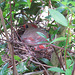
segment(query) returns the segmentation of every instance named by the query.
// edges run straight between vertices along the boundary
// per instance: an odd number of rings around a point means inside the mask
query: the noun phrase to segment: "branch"
[[[28,17],[26,13],[22,11],[22,14],[26,16],[31,23],[32,23],[31,19]]]
[[[1,8],[0,9],[0,14],[1,22],[3,26],[6,37],[7,40],[9,41],[8,33],[6,28],[3,16]],[[8,43],[8,47],[10,51],[11,55],[11,56],[13,59],[12,54],[12,46],[10,42],[6,42]],[[17,75],[16,73],[15,75]],[[12,59],[12,61],[13,61],[13,60]]]

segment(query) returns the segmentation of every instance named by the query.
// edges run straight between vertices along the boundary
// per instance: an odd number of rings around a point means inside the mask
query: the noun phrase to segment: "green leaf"
[[[47,41],[38,42],[37,44],[48,43],[49,39],[42,33],[40,32],[36,32],[36,33],[47,40]]]
[[[75,19],[73,19],[73,24],[75,24]]]
[[[8,30],[11,26],[10,25],[6,25],[6,27]],[[4,29],[2,29],[2,32],[4,32]]]
[[[30,60],[29,56],[25,63],[26,67],[28,63],[29,59]]]
[[[64,2],[68,2],[68,0],[64,0]]]
[[[69,69],[72,71],[74,66],[74,62],[73,62],[70,67]]]
[[[24,5],[28,3],[26,2],[22,1],[24,2],[20,2],[20,4],[24,4]]]
[[[51,42],[50,43],[50,44],[54,42],[66,40],[66,37],[60,37],[55,39]]]
[[[33,71],[38,67],[34,65],[36,64],[31,63],[29,67],[30,70]]]
[[[14,54],[14,59],[18,61],[18,62],[22,60],[19,56],[15,55]]]
[[[7,70],[8,64],[7,62],[3,67],[3,71]]]
[[[26,66],[26,62],[21,62],[21,63],[17,65],[18,74],[19,73],[23,73],[29,70],[28,69]]]
[[[61,47],[66,45],[66,41],[63,41],[59,42],[58,46]]]
[[[50,71],[56,72],[65,73],[65,71],[64,71],[60,68],[56,67],[53,67],[48,69]]]
[[[63,1],[61,3],[66,6],[67,4],[67,2]]]
[[[56,25],[48,24],[47,27],[58,27],[57,23]]]
[[[59,1],[60,3],[60,0],[51,0],[54,1]]]
[[[68,59],[70,60],[66,60],[67,67],[69,70],[70,65],[72,64],[72,60]]]
[[[3,67],[0,72],[0,75],[7,75],[8,71],[7,66],[8,68],[8,63],[6,63]]]
[[[71,9],[74,13],[75,11],[75,7],[72,7]]]
[[[30,9],[31,4],[30,0],[27,0],[27,3]]]
[[[0,64],[1,66],[4,62],[3,63],[2,59],[0,55]]]
[[[16,2],[15,7],[19,7],[21,5],[26,5],[28,3],[24,1],[18,1],[20,2]]]
[[[71,36],[75,38],[75,35]]]
[[[37,44],[41,44],[48,43],[48,41],[40,41],[42,42],[38,42]]]
[[[66,69],[65,74],[66,75],[72,75],[72,71],[70,69]]]
[[[41,3],[36,2],[38,3],[32,2],[30,7],[29,9],[27,5],[27,8],[24,8],[24,9],[26,12],[26,14],[35,15],[37,16],[40,12],[39,11],[41,8],[40,9]]]
[[[72,57],[70,53],[68,51],[67,53],[69,56],[72,62],[74,62]]]
[[[51,15],[49,15],[44,18],[49,19],[51,18]]]
[[[15,7],[19,6],[18,2],[17,4],[16,2]]]
[[[44,34],[40,32],[35,32],[38,34],[42,37],[43,37],[47,39],[47,38]]]
[[[75,6],[75,1],[71,1],[67,4],[72,4],[72,6]]]
[[[7,43],[3,43],[5,44],[0,44],[0,48],[4,48],[3,49],[6,47]]]
[[[68,23],[65,17],[59,12],[53,9],[49,9],[50,14],[54,19],[55,21],[64,26],[68,26]]]
[[[46,64],[50,66],[53,66],[51,62],[47,59],[45,58],[41,58],[40,60]]]
[[[54,29],[52,28],[50,28],[49,32],[50,34],[54,34]]]
[[[70,28],[75,28],[75,26],[67,26]]]
[[[28,59],[24,62],[22,62],[19,64],[17,66],[18,73],[23,73],[29,71],[29,69],[27,67],[28,62],[30,58],[28,56]]]

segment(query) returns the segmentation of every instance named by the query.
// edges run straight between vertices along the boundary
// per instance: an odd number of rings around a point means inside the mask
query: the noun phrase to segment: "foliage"
[[[67,19],[61,14],[63,12],[60,9],[62,7],[62,5],[55,10],[55,9],[49,9],[50,15],[45,18],[50,19],[52,17],[57,23],[59,23],[60,25],[66,26],[68,28],[69,27],[69,28],[75,28],[75,26],[69,25],[70,24],[70,21],[69,20],[67,21]],[[48,70],[56,72],[65,73],[65,75],[71,75],[72,73],[74,63],[72,64],[72,60],[66,60],[66,66],[67,66],[67,68],[66,71],[62,70],[61,68],[58,68],[58,67],[52,67],[52,68],[50,68]],[[67,40],[68,39],[68,41],[66,41],[66,44],[61,46],[65,46],[66,45],[66,47],[65,47],[65,52],[64,55],[66,54],[66,49],[69,47],[67,45],[69,45],[69,41],[70,41],[70,36],[67,37],[60,37],[53,40],[53,41],[47,41],[50,42],[50,44],[59,41]],[[71,13],[75,15],[74,12],[71,11],[72,6],[71,8],[69,8],[69,5],[71,3],[74,6],[71,2],[67,2],[68,0],[67,1],[66,0],[61,2],[62,3],[64,8],[63,9],[67,10],[69,12],[69,15]],[[45,38],[45,36],[44,35],[41,35],[41,33],[38,33],[40,35]],[[50,24],[49,26],[51,26]],[[50,32],[51,34],[52,32]],[[69,35],[69,33],[67,35]],[[60,45],[61,43],[59,44]],[[50,16],[50,15],[52,15]],[[52,31],[53,29],[51,31]],[[68,31],[70,31],[68,30]],[[48,39],[46,38],[46,39]],[[71,57],[71,58],[73,58]],[[67,8],[67,9],[66,8]],[[59,9],[59,10],[58,9]],[[57,10],[58,10],[58,11]],[[60,10],[60,11],[59,10]],[[70,11],[69,10],[70,10]],[[61,13],[60,12],[61,12]],[[69,22],[69,23],[68,22]],[[54,33],[54,32],[53,32]],[[66,58],[66,57],[65,57]],[[72,64],[72,65],[71,64]],[[71,65],[71,66],[70,66]]]
[[[50,14],[54,19],[55,21],[64,26],[68,26],[68,23],[64,16],[59,12],[53,9],[49,9]]]
[[[67,67],[66,71],[62,70],[61,68],[55,67],[50,68],[47,70],[51,71],[63,73],[65,73],[65,75],[72,75],[72,72],[74,63],[72,63],[72,60],[66,60],[67,62]]]
[[[28,67],[27,69],[26,65],[27,67],[26,62],[21,62],[21,63],[17,65],[17,69],[18,73],[25,73],[23,72],[28,71]]]
[[[4,64],[3,63],[1,56],[0,57],[0,65]]]
[[[7,43],[3,43],[5,44],[0,44],[0,65],[1,67],[4,63],[4,61],[2,59],[2,55],[6,54],[5,53],[5,51],[4,51],[6,47]]]
[[[29,68],[29,70],[33,72],[34,71],[38,68],[37,67],[34,63],[31,63],[28,68]]]
[[[8,68],[8,63],[6,63],[0,71],[0,75],[7,75],[8,71],[7,66]]]
[[[19,56],[15,55],[14,54],[14,59],[18,61],[18,62],[22,60]]]
[[[5,48],[6,48],[7,43],[3,43],[5,44],[0,44],[0,50],[4,49]]]
[[[51,42],[50,43],[50,44],[54,42],[66,40],[66,37],[60,37],[55,39]]]
[[[48,59],[44,58],[40,58],[41,61],[50,66],[54,66],[52,64]]]
[[[51,67],[53,68],[49,68],[48,70],[56,72],[65,73],[63,70],[57,67]]]
[[[36,3],[34,1],[36,1],[34,0],[33,2],[30,2],[30,0],[15,0],[15,5],[14,5],[14,2],[11,3],[12,10],[14,10],[14,11],[12,11],[12,20],[13,20],[13,24],[15,22],[15,19],[18,22],[18,25],[23,25],[25,22],[24,22],[24,18],[25,18],[26,23],[29,20],[26,18],[26,16],[23,16],[23,12],[26,12],[29,15],[30,14],[30,15],[36,15],[39,12],[41,4],[40,2]],[[9,11],[10,9],[9,8],[10,7],[10,4],[8,3],[8,0],[6,0],[0,4],[0,6],[3,9],[3,16],[4,16],[4,19],[7,16],[8,21],[10,21],[10,16],[9,16],[10,11]],[[8,23],[5,20],[6,26],[8,30],[10,27],[9,23]],[[4,29],[1,27],[2,29],[1,30],[4,31]],[[35,19],[32,18],[34,21]],[[22,10],[19,12],[19,10]],[[34,7],[36,7],[34,8]],[[23,17],[25,17],[23,18]],[[13,26],[14,26],[14,25]]]

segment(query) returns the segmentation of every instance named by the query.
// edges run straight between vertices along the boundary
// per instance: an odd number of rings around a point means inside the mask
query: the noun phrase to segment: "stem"
[[[68,38],[68,34],[67,37],[65,49],[64,55],[65,61],[65,66],[67,70],[66,59],[67,52],[66,48],[67,50]]]
[[[68,28],[68,32],[66,42],[65,50],[64,54],[65,62],[66,69],[67,69],[66,60],[67,50],[67,46],[69,42],[69,37],[71,36],[70,32],[70,28]],[[71,16],[71,20],[70,18],[69,27],[71,24],[72,18],[72,14]],[[70,35],[69,36],[69,34],[70,34]]]

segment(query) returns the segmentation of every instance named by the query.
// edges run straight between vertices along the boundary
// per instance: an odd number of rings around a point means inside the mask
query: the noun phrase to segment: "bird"
[[[48,33],[44,30],[41,28],[37,28],[39,27],[35,25],[32,23],[27,23],[29,24],[24,24],[23,27],[25,28],[25,32],[24,32],[22,36],[21,34],[21,40],[29,46],[34,46],[34,49],[37,51],[47,49],[46,45],[42,43],[41,45],[39,44],[38,43],[38,42],[47,41],[46,38],[43,37],[38,34],[37,33],[37,32],[41,32],[42,33],[48,38]]]

